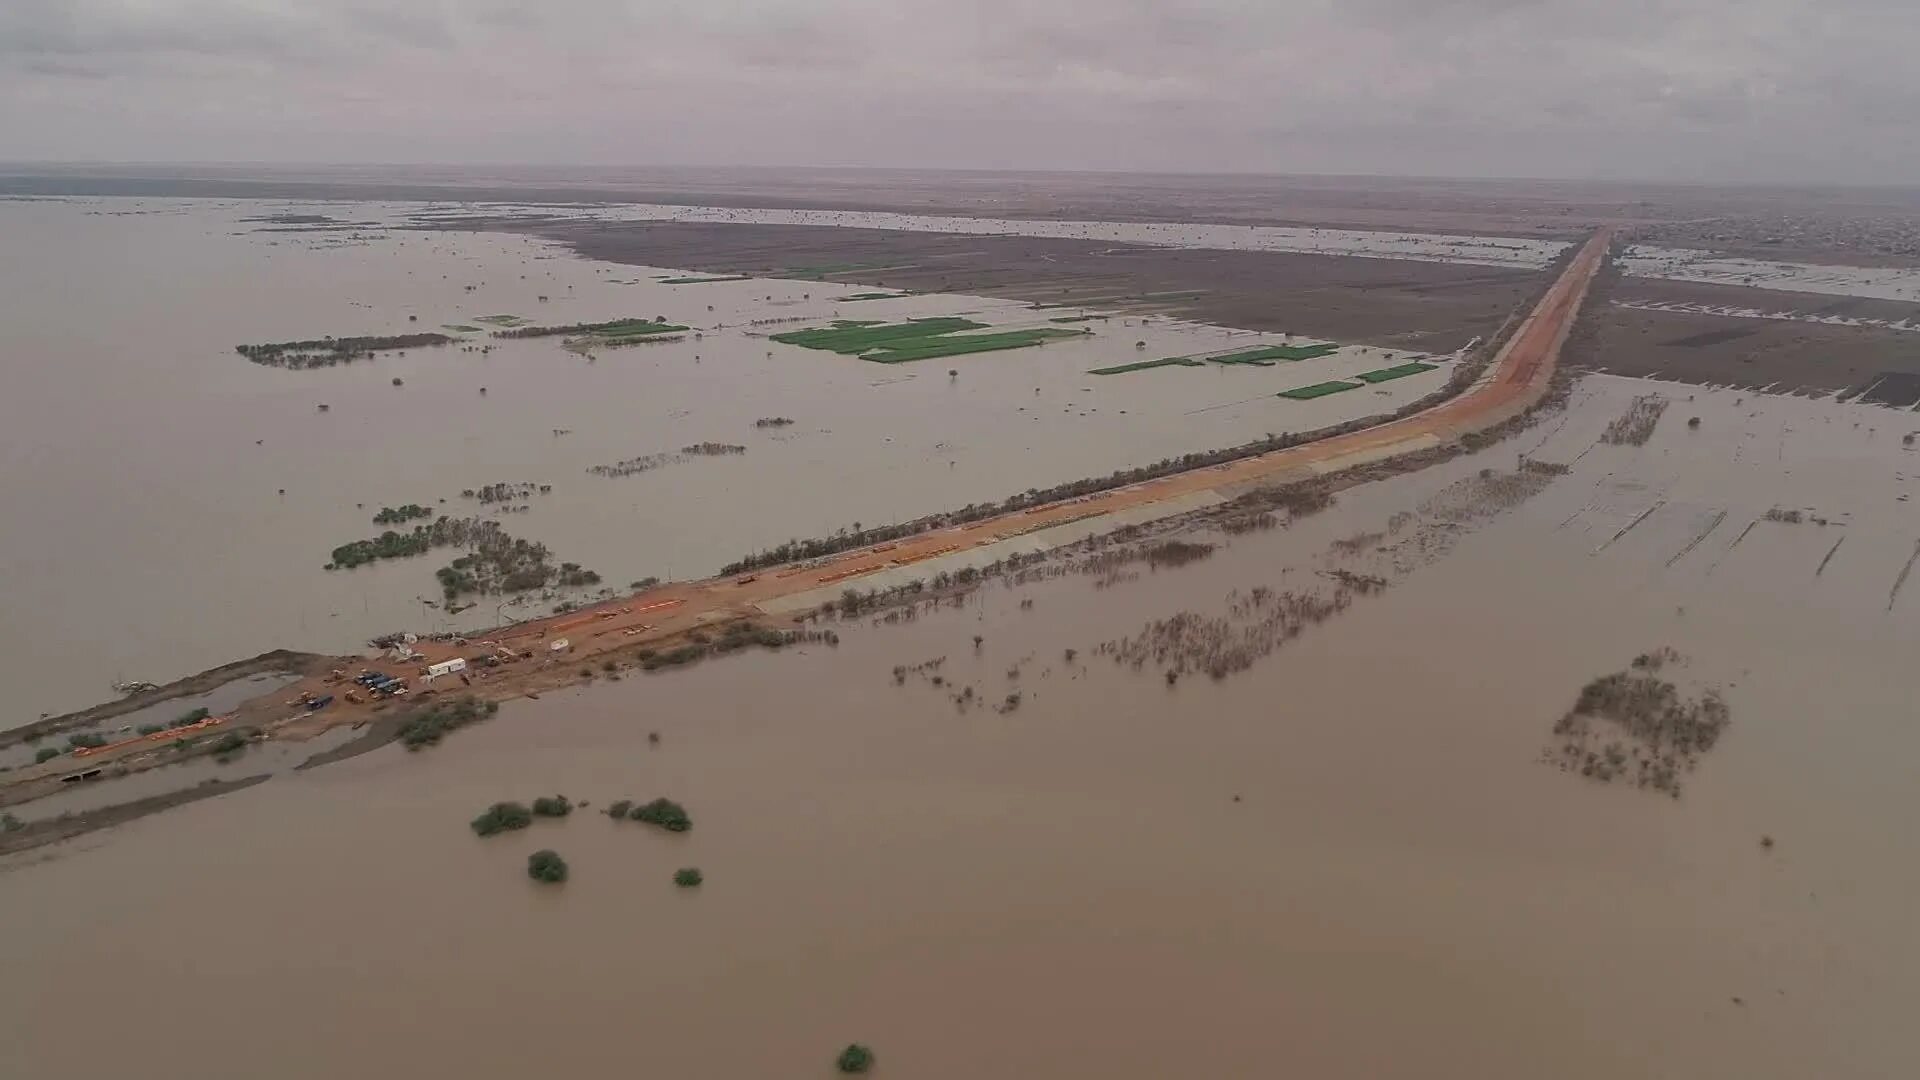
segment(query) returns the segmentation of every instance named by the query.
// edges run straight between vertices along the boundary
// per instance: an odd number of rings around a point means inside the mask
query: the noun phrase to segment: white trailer
[[[455,674],[465,671],[468,665],[464,658],[456,658],[430,665],[425,669],[425,681],[429,682],[441,676]]]

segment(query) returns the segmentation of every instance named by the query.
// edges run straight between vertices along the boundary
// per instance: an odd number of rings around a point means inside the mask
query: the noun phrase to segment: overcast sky
[[[0,156],[11,160],[854,165],[921,167],[1308,172],[1920,183],[1920,0],[444,0],[0,0]]]

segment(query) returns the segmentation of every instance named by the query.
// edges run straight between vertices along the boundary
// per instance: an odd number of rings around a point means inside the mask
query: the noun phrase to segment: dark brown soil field
[[[1911,405],[1920,394],[1907,395],[1902,385],[1915,380],[1895,377],[1920,375],[1920,334],[1882,329],[1712,315],[1627,309],[1614,305],[1601,319],[1595,365],[1611,372],[1689,382],[1810,391],[1867,390],[1879,384],[1870,397],[1888,404]],[[1629,278],[1621,280],[1612,299],[1619,302],[1679,302],[1878,320],[1920,319],[1920,304]]]
[[[876,269],[832,274],[830,280],[920,291],[966,293],[1049,303],[1081,303],[1109,297],[1100,307],[1130,311],[1154,310],[1212,324],[1446,353],[1491,332],[1539,287],[1540,274],[1526,271],[1405,261],[1278,253],[1194,251],[1039,238],[912,233],[830,227],[692,223],[595,223],[506,224],[562,240],[586,257],[623,263],[707,272],[780,276],[805,267],[859,264]],[[1201,295],[1176,298],[1150,296],[1192,290]]]

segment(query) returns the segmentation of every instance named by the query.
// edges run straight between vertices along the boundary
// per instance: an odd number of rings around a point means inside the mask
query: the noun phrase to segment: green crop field
[[[1337,351],[1339,345],[1329,344],[1315,344],[1299,346],[1265,346],[1207,358],[1213,362],[1225,364],[1259,364],[1277,361],[1299,361],[1317,358]]]
[[[672,285],[686,285],[751,280],[751,275],[715,275],[713,276],[691,276],[667,277],[658,279],[660,283]]]
[[[1360,373],[1354,377],[1369,383],[1379,383],[1409,376],[1436,369],[1436,365],[1414,362],[1410,362],[1396,366]]]
[[[1328,381],[1281,392],[1277,396],[1298,400],[1309,400],[1349,390],[1361,388],[1363,384],[1359,383],[1339,381]]]
[[[852,320],[836,320],[831,326],[793,331],[771,335],[771,341],[830,351],[846,355],[857,355],[891,342],[938,336],[964,330],[983,329],[989,325],[960,317],[937,317],[909,320],[903,323],[890,324]]]
[[[497,326],[510,328],[519,326],[527,322],[525,318],[515,315],[489,315],[474,318],[473,322],[485,323]]]
[[[1081,323],[1095,320],[1101,316],[1089,315],[1084,315],[1062,316],[1049,318],[1049,322],[1066,324],[1067,323]]]
[[[865,292],[837,298],[838,301],[853,302],[896,298],[911,295],[907,293],[883,292]]]
[[[900,363],[974,353],[1035,346],[1054,338],[1082,336],[1078,332],[1042,328],[1016,330],[984,335],[943,335],[896,341],[860,355],[862,359],[882,363]]]
[[[960,331],[988,329],[988,325],[960,317],[934,317],[889,324],[868,321],[838,320],[829,326],[772,334],[771,341],[829,351],[882,363],[899,363],[949,356],[1032,346],[1051,338],[1079,336],[1082,332],[1051,328],[1017,330],[975,335],[960,335]]]
[[[475,326],[463,324],[443,324],[443,329],[449,330],[462,333],[474,333],[481,332],[482,328]]]
[[[1184,357],[1168,357],[1162,359],[1143,361],[1090,370],[1087,374],[1100,375],[1110,375],[1121,374],[1167,366],[1199,367],[1204,366],[1203,362]]]

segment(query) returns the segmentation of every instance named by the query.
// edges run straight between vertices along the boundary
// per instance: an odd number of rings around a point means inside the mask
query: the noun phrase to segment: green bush
[[[841,1052],[836,1062],[838,1070],[843,1073],[854,1074],[862,1074],[871,1070],[875,1061],[874,1053],[867,1047],[860,1044],[851,1044]]]
[[[140,724],[136,729],[136,733],[142,736],[145,736],[158,733],[164,729],[162,725],[156,723]]]
[[[625,819],[632,805],[631,800],[622,799],[612,803],[605,812],[612,818],[617,819]]]
[[[95,748],[107,745],[108,741],[104,735],[89,732],[72,734],[67,737],[68,746],[75,748]]]
[[[524,829],[532,823],[533,813],[525,806],[516,802],[498,802],[470,822],[475,833],[483,837],[506,831]]]
[[[36,751],[35,760],[36,764],[43,763],[55,757],[59,756],[61,752],[59,749],[51,747],[43,747]]]
[[[235,752],[245,748],[248,742],[247,737],[238,731],[232,731],[223,735],[210,746],[210,752],[217,755],[223,755]]]
[[[8,811],[7,813],[0,813],[0,832],[13,832],[25,828],[25,823]]]
[[[535,880],[547,883],[562,883],[568,878],[568,867],[563,858],[551,849],[544,849],[531,854],[528,859],[527,870],[528,875]]]
[[[437,705],[407,717],[401,724],[399,737],[409,750],[417,750],[440,741],[444,735],[483,718],[493,716],[498,710],[498,702],[481,702],[469,696]]]
[[[676,885],[683,888],[697,887],[703,883],[703,873],[697,868],[683,868],[676,871],[673,879]]]
[[[680,804],[664,798],[657,798],[647,803],[634,807],[630,813],[631,819],[656,825],[673,832],[684,832],[691,829],[691,821],[685,810]]]
[[[542,796],[535,799],[532,806],[532,813],[537,816],[550,817],[564,817],[571,813],[573,807],[570,801],[563,796],[547,797]]]
[[[205,708],[196,708],[179,716],[167,726],[172,727],[184,727],[196,723],[209,717],[211,712]]]

